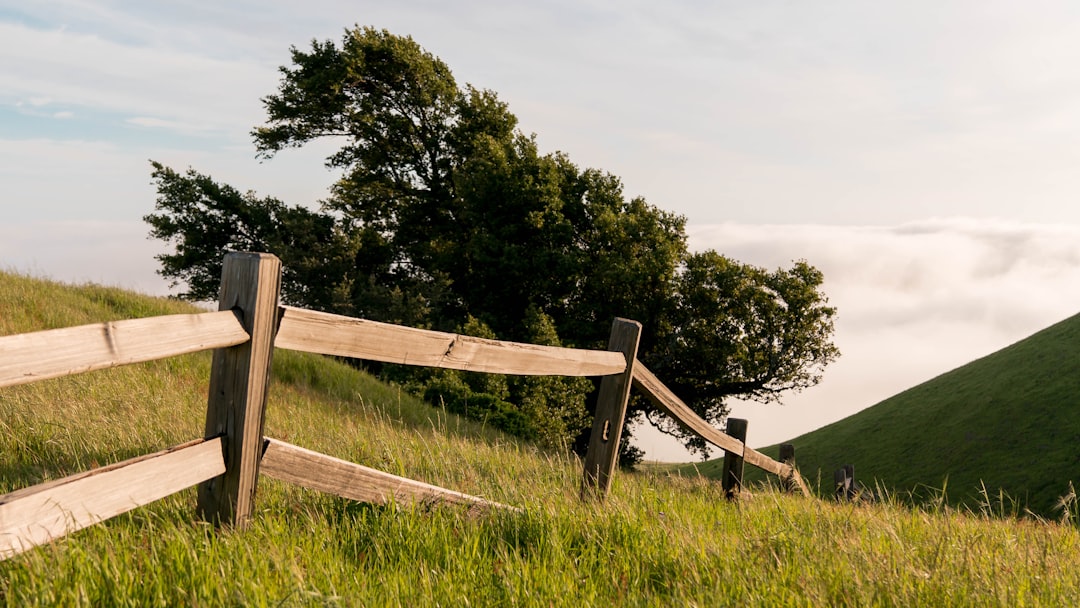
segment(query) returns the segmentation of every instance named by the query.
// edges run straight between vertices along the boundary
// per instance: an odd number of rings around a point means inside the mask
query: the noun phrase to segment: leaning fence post
[[[201,517],[214,523],[243,526],[251,516],[262,444],[263,424],[274,338],[276,332],[282,263],[274,255],[260,253],[231,253],[224,258],[218,310],[234,310],[252,339],[242,344],[214,351],[210,380],[205,433],[206,438],[221,436],[226,473],[198,485],[198,509]]]
[[[725,495],[729,499],[737,499],[741,491],[744,468],[744,462],[743,453],[735,453],[728,451],[725,454],[722,479],[722,485]],[[740,441],[744,450],[748,427],[748,421],[744,419],[728,418],[726,426],[726,434]]]
[[[583,499],[594,496],[602,499],[606,496],[617,459],[633,374],[633,366],[636,359],[642,324],[626,319],[616,318],[613,323],[608,350],[622,352],[626,360],[626,367],[623,373],[602,377],[591,435],[585,458],[584,476],[581,494]]]

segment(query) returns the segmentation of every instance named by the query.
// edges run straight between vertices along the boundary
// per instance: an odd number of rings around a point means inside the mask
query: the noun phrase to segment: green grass
[[[845,419],[793,439],[799,468],[809,480],[819,479],[826,493],[831,492],[834,470],[847,463],[855,465],[856,478],[872,487],[878,486],[918,502],[944,493],[948,503],[969,508],[1022,513],[1028,511],[1043,517],[1057,517],[1056,503],[1080,477],[1080,318],[1076,315],[1006,348],[912,388]],[[682,467],[681,471],[719,477],[722,459]],[[778,454],[778,445],[761,450],[775,458]],[[760,481],[763,475],[748,469],[747,478]]]
[[[0,605],[9,606],[516,606],[718,606],[848,606],[1077,605],[1080,600],[1080,535],[1074,525],[1025,521],[956,511],[946,505],[914,510],[895,500],[872,506],[841,505],[762,490],[738,504],[726,502],[718,485],[706,479],[646,474],[617,474],[609,500],[602,505],[579,502],[580,462],[572,455],[535,448],[418,402],[356,370],[324,358],[277,351],[267,414],[266,434],[342,458],[521,507],[523,511],[470,515],[462,508],[358,504],[262,478],[252,525],[241,531],[217,530],[195,520],[195,491],[188,490],[0,563]],[[185,441],[201,436],[210,358],[204,353],[0,390],[0,493]],[[0,332],[9,333],[116,318],[188,311],[183,305],[96,287],[66,287],[0,272]]]

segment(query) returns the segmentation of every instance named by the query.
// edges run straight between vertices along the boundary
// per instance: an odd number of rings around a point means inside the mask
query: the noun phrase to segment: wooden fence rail
[[[198,484],[200,516],[212,522],[242,526],[251,518],[259,473],[354,500],[381,503],[393,501],[444,502],[478,508],[513,508],[492,501],[389,474],[262,436],[272,353],[277,348],[395,363],[514,375],[594,376],[602,378],[593,431],[585,461],[582,497],[605,497],[614,470],[630,389],[634,387],[681,424],[727,452],[739,454],[746,462],[793,482],[808,496],[809,492],[794,466],[777,462],[707,424],[635,358],[641,324],[617,318],[607,352],[498,341],[404,327],[277,305],[281,278],[280,260],[269,254],[237,253],[225,256],[218,312],[128,320],[0,337],[0,387],[214,349],[204,437],[166,450],[0,495],[0,560]]]
[[[222,456],[221,437],[210,440],[198,440],[169,449],[16,491],[0,497],[0,559],[4,558],[165,497],[224,473],[225,465]]]
[[[402,503],[419,502],[442,502],[465,505],[472,508],[506,507],[495,502],[387,473],[309,450],[274,439],[267,439],[265,453],[261,462],[261,473],[276,479],[337,495],[350,500],[385,504],[391,501]]]
[[[726,452],[742,455],[745,462],[780,477],[782,479],[791,479],[804,495],[810,496],[809,490],[796,469],[790,464],[776,461],[764,454],[747,446],[742,442],[720,431],[701,418],[672,392],[650,371],[638,361],[634,368],[634,385],[657,407],[666,413],[683,426]]]
[[[111,322],[0,337],[0,387],[15,385],[74,374],[241,344],[249,340],[249,335],[234,312],[227,310],[200,314],[174,315]]]
[[[624,372],[627,363],[620,353],[555,347],[500,341],[400,326],[283,306],[282,316],[275,343],[278,348],[391,363],[513,375],[602,376]]]

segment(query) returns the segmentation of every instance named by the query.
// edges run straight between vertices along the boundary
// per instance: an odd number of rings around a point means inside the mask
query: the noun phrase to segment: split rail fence
[[[616,318],[607,352],[497,341],[392,325],[278,305],[282,266],[275,256],[258,253],[236,253],[225,256],[218,312],[150,317],[0,337],[0,387],[214,349],[204,437],[158,452],[0,495],[0,560],[196,485],[199,517],[218,524],[242,526],[251,518],[259,474],[359,501],[380,503],[417,501],[457,503],[474,509],[511,508],[485,499],[390,474],[262,436],[273,350],[279,348],[384,362],[504,374],[602,377],[581,491],[583,498],[604,498],[614,471],[631,386],[638,389],[657,407],[728,454],[778,476],[809,494],[796,469],[788,462],[778,462],[746,446],[743,441],[719,431],[699,417],[635,357],[641,326],[636,322]]]

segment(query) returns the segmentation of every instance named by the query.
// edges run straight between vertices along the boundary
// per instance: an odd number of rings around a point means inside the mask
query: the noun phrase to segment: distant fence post
[[[795,449],[793,444],[788,443],[780,444],[779,451],[779,461],[790,466],[794,464],[795,456]]]
[[[729,500],[738,498],[741,491],[744,468],[744,453],[734,453],[726,450],[724,461],[722,480],[722,486],[726,496]],[[744,450],[748,427],[748,420],[728,417],[726,425],[726,434],[741,442]]]
[[[626,319],[616,318],[613,323],[608,350],[623,353],[626,360],[626,368],[621,374],[605,376],[601,380],[593,426],[585,459],[584,476],[581,494],[583,499],[594,496],[602,499],[607,495],[619,452],[619,447],[633,376],[633,367],[636,359],[642,324]]]
[[[214,351],[210,380],[205,433],[206,438],[222,436],[226,473],[198,485],[198,509],[201,517],[216,524],[245,525],[251,516],[262,445],[263,425],[277,317],[281,277],[281,263],[275,256],[261,253],[231,253],[224,258],[218,310],[234,310],[241,318],[241,323],[252,339],[239,345]]]
[[[793,444],[788,443],[780,444],[779,453],[779,461],[784,464],[792,468],[792,474],[781,479],[783,491],[793,493],[798,489],[798,485],[795,481],[794,477],[795,473],[795,449]]]
[[[854,499],[857,493],[856,484],[854,477],[854,466],[850,464],[846,464],[834,472],[835,492],[835,497],[837,501]]]

